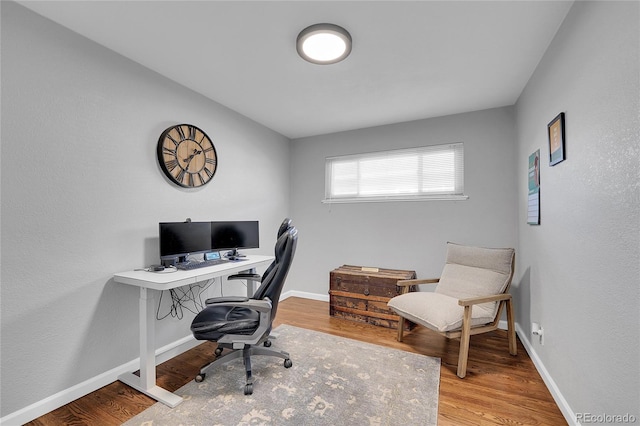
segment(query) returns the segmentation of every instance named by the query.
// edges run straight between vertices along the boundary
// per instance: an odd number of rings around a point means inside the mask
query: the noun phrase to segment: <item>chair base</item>
[[[278,357],[284,359],[284,368],[289,368],[293,365],[288,353],[284,351],[278,351],[264,347],[247,345],[242,349],[233,350],[223,355],[221,345],[215,350],[216,358],[211,362],[202,367],[199,373],[195,378],[195,382],[202,382],[206,376],[206,372],[215,366],[226,363],[239,358],[243,358],[243,362],[245,367],[246,377],[246,384],[244,390],[244,395],[251,395],[253,392],[253,380],[251,364],[251,357],[257,355]],[[270,346],[271,342],[268,340],[264,342],[264,346]]]

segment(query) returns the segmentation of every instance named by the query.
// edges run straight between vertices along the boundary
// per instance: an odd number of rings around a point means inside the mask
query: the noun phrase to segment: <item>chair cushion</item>
[[[448,242],[447,245],[447,255],[446,264],[456,264],[492,270],[496,272],[508,275],[511,270],[512,260],[514,253],[514,248],[489,248],[466,246]]]
[[[458,299],[440,293],[428,292],[411,292],[392,298],[387,305],[403,317],[419,324],[440,332],[452,331],[461,328],[464,308],[458,305]],[[472,308],[472,316],[471,327],[489,323],[493,321],[495,314],[491,315],[487,313],[485,309],[480,309],[476,306]]]
[[[437,286],[435,292],[458,299],[486,296],[503,293],[510,283],[512,262],[514,250],[510,248],[504,249],[485,248],[464,246],[449,243],[446,263]],[[491,302],[474,306],[473,311],[484,311],[484,313],[478,312],[478,314],[487,315],[493,317],[497,314],[498,302]]]
[[[259,324],[259,312],[247,308],[210,305],[197,314],[192,323],[191,330],[194,336],[198,340],[209,340],[214,341],[226,334],[249,335],[255,332]]]

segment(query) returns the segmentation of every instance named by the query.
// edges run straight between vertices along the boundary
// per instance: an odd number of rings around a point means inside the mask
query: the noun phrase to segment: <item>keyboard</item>
[[[201,261],[178,263],[175,265],[177,269],[182,270],[190,270],[202,268],[212,266],[218,265],[229,262],[229,260],[223,259],[215,259],[213,260]]]

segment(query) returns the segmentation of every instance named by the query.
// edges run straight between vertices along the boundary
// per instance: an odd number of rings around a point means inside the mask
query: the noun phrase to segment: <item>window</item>
[[[464,162],[463,143],[450,144],[353,155],[326,158],[325,203],[369,201],[406,201],[432,199],[466,199],[463,193],[464,187]]]

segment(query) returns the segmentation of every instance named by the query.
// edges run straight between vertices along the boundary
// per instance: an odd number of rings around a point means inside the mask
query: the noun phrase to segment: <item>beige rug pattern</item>
[[[252,395],[244,396],[244,367],[240,358],[209,371],[203,383],[190,382],[176,392],[186,400],[172,410],[159,402],[127,422],[125,426],[214,425],[417,425],[425,426],[437,424],[437,413],[440,367],[439,359],[286,325],[281,325],[274,331],[277,336],[272,347],[289,352],[293,365],[290,369],[283,368],[283,359],[261,356],[252,357],[254,383]]]

